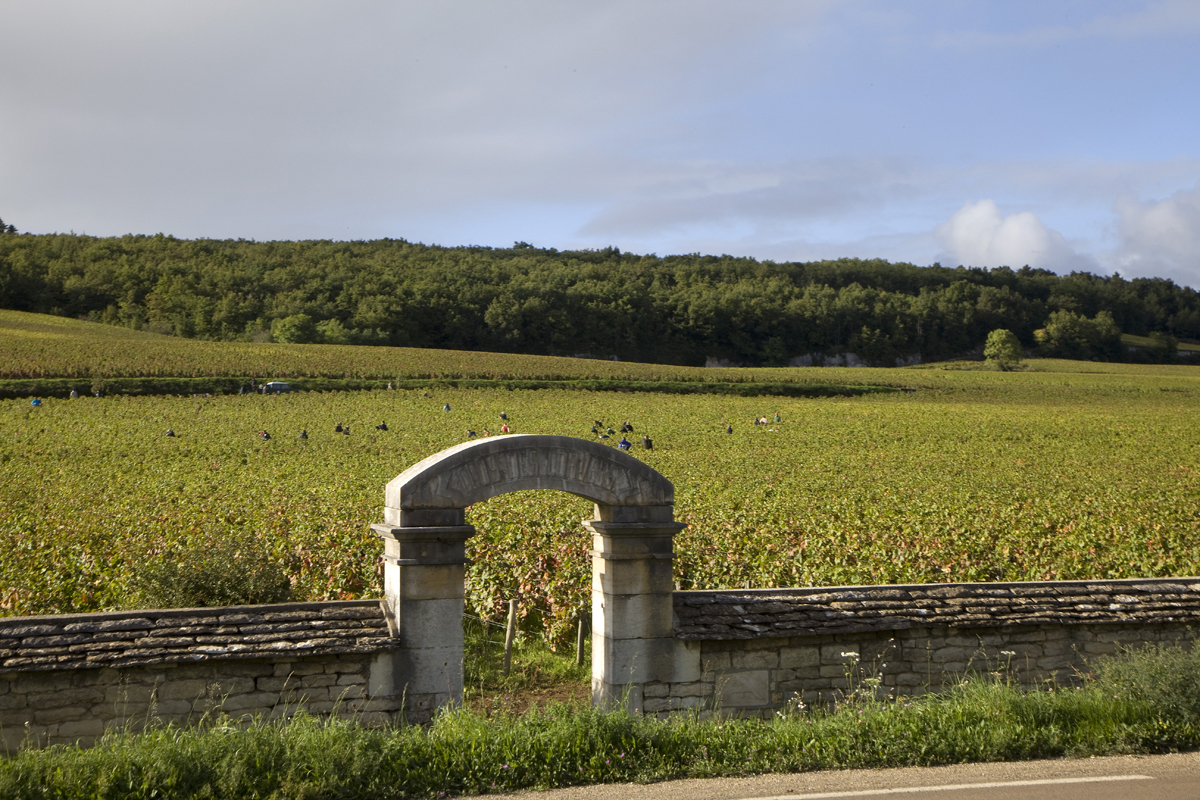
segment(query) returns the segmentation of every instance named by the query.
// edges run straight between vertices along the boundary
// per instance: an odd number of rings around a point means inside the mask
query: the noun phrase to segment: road
[[[942,766],[938,767],[813,772],[728,779],[681,780],[645,785],[617,784],[505,795],[489,795],[489,800],[703,800],[837,800],[847,798],[914,800],[1200,800],[1200,752],[1158,756],[1134,756]]]

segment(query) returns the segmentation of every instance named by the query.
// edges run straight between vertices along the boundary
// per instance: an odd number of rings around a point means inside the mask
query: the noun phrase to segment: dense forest
[[[785,264],[730,256],[629,254],[616,249],[561,251],[517,243],[511,248],[429,246],[398,240],[340,242],[312,241],[182,240],[163,235],[101,238],[70,234],[0,234],[0,307],[74,317],[187,337],[210,339],[376,344],[558,355],[583,355],[696,366],[713,357],[744,365],[783,365],[799,354],[851,352],[876,365],[915,355],[930,361],[979,350],[992,329],[1009,328],[1025,346],[1047,354],[1107,358],[1125,357],[1118,333],[1200,340],[1200,293],[1162,279],[1127,279],[1080,273],[1062,276],[1040,269],[919,267],[904,263],[855,259]]]

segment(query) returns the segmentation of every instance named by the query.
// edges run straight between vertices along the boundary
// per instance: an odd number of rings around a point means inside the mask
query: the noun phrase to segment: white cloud
[[[1089,259],[1076,253],[1061,234],[1045,226],[1037,216],[1030,212],[1018,212],[1005,217],[992,199],[985,199],[974,203],[968,202],[935,231],[936,237],[946,250],[951,262],[968,266],[987,267],[1009,266],[1015,268],[1027,265],[1059,272],[1094,267]]]
[[[1188,286],[1200,288],[1200,182],[1193,189],[1179,191],[1164,200],[1141,202],[1127,196],[1117,201],[1115,208],[1119,218],[1118,226],[1120,244],[1113,257],[1115,267],[1131,275],[1166,277]]]

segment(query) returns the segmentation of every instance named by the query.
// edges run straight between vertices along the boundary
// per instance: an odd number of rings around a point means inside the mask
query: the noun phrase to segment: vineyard
[[[892,383],[912,391],[836,399],[664,395],[645,393],[449,389],[197,397],[121,397],[0,401],[0,607],[5,615],[94,610],[127,604],[137,568],[173,552],[203,553],[206,543],[235,536],[269,552],[288,572],[301,599],[377,596],[379,545],[368,526],[379,520],[386,481],[420,459],[462,440],[468,430],[498,429],[505,411],[515,432],[591,436],[591,420],[633,423],[636,438],[649,432],[656,448],[634,451],[677,486],[677,518],[691,526],[677,538],[676,580],[685,588],[802,586],[827,584],[1196,575],[1200,550],[1200,431],[1194,423],[1200,384],[1196,368],[1040,361],[1023,374],[936,368],[897,370],[752,370],[782,380]],[[93,341],[27,326],[16,331],[4,316],[7,371],[59,354],[58,370],[82,368],[89,345],[129,370],[144,356],[149,370],[218,369],[276,377],[340,360],[344,369],[477,374],[559,374],[569,367],[595,374],[707,376],[717,372],[592,361],[366,348],[212,344],[123,333],[125,340]],[[578,521],[591,515],[587,503],[563,494],[532,493],[499,497],[468,510],[479,532],[470,542],[469,603],[479,614],[496,617],[509,597],[520,596],[527,623],[560,640],[587,606],[589,544]],[[758,427],[751,420],[779,413],[782,421]]]

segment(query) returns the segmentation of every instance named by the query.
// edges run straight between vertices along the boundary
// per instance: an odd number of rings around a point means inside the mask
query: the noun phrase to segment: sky
[[[429,244],[508,246],[517,241],[558,249],[618,247],[636,253],[724,253],[785,262],[850,257],[985,267],[1011,266],[1165,278],[1200,289],[1200,2],[946,1],[612,0],[608,2],[303,2],[172,2],[5,0],[0,40],[0,217],[23,231],[107,235],[167,233],[181,238],[340,239],[400,238]]]

